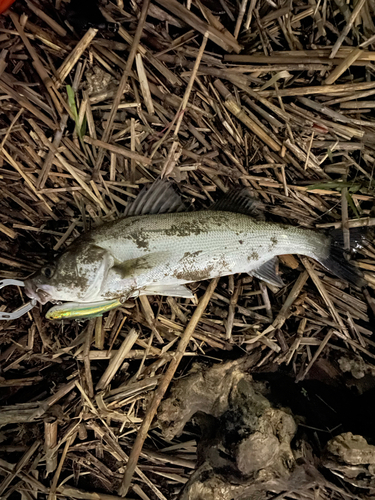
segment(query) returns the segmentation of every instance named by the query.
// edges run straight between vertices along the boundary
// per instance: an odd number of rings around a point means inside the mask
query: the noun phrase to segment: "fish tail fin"
[[[355,228],[350,230],[350,252],[344,249],[344,240],[342,228],[330,232],[331,243],[328,258],[318,260],[327,269],[340,278],[350,282],[359,287],[363,287],[367,285],[367,283],[363,276],[361,270],[348,260],[350,253],[353,253],[360,248],[366,246],[367,238],[363,228]]]

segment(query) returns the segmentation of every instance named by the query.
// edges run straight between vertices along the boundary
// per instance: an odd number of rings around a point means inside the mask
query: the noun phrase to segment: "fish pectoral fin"
[[[112,267],[112,271],[119,274],[122,279],[133,278],[143,274],[158,266],[161,262],[165,262],[168,255],[168,252],[155,252],[136,258],[127,260],[116,264]]]
[[[164,285],[155,283],[157,284],[151,284],[140,291],[140,295],[159,295],[176,297],[187,298],[194,298],[194,295],[190,289],[184,285]]]
[[[279,262],[276,256],[258,268],[250,271],[248,274],[258,278],[265,281],[270,284],[274,286],[281,287],[285,285],[278,273],[278,268]]]

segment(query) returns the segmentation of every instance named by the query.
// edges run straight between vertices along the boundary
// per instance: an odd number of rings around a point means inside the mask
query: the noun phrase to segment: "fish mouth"
[[[34,299],[44,305],[45,304],[51,300],[50,296],[47,292],[42,289],[37,287],[32,281],[28,280],[27,279],[24,283],[25,287],[24,286],[25,293],[30,299]]]

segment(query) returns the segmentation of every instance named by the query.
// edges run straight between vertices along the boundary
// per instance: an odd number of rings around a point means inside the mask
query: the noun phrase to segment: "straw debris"
[[[375,125],[375,3],[369,0],[300,1],[156,0],[99,2],[103,20],[76,27],[66,21],[71,7],[67,1],[25,0],[0,16],[0,278],[25,279],[82,233],[120,217],[141,190],[162,175],[174,180],[187,205],[197,210],[206,209],[234,186],[249,186],[265,207],[267,220],[323,231],[342,231],[343,245],[350,248],[350,230],[366,233],[366,245],[356,250],[355,263],[363,272],[369,286],[360,289],[345,283],[308,258],[289,255],[280,257],[280,272],[285,285],[279,289],[246,274],[190,284],[195,299],[153,296],[132,299],[101,317],[87,321],[51,322],[44,317],[50,305],[35,308],[18,320],[0,322],[0,498],[113,500],[121,498],[152,500],[208,498],[209,490],[224,500],[259,493],[259,498],[312,499],[372,499],[374,483],[374,433],[372,403],[375,384],[375,248],[371,231],[375,223],[374,205]],[[27,299],[20,288],[9,287],[1,290],[0,311],[18,309]]]

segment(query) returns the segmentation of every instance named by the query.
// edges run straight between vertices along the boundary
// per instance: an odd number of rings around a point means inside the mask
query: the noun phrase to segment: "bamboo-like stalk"
[[[349,69],[352,64],[361,56],[362,50],[360,47],[357,47],[336,67],[326,79],[324,83],[326,85],[330,85],[334,83],[347,69]]]
[[[46,469],[47,475],[55,471],[57,466],[58,459],[57,454],[54,450],[57,444],[58,424],[57,420],[49,422],[45,419],[44,426],[44,433],[45,441],[44,448],[46,455]]]
[[[240,7],[238,16],[235,27],[234,34],[234,38],[237,39],[240,31],[242,22],[246,11],[246,8],[248,0],[242,0]]]

